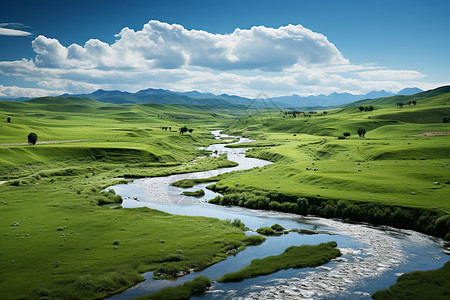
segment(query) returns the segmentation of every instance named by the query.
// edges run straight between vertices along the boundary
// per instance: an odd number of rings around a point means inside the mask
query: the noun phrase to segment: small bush
[[[235,250],[233,249],[238,249],[242,244],[240,242],[234,241],[227,241],[223,244],[225,244],[224,250],[226,251]]]
[[[13,180],[12,182],[11,180],[9,184],[13,186],[20,186],[20,180]]]
[[[201,197],[205,195],[205,193],[203,189],[202,189],[195,191],[191,192],[187,191],[183,191],[182,194],[186,196]]]
[[[239,228],[243,230],[247,230],[248,229],[245,225],[240,219],[236,218],[233,221],[229,220],[226,221],[229,222],[231,226]]]
[[[366,131],[366,129],[361,127],[359,127],[357,131],[357,133],[359,136],[360,137],[365,137]]]
[[[29,144],[34,145],[36,144],[38,138],[36,133],[31,132],[27,137],[28,141]]]
[[[119,240],[115,240],[113,243],[113,245],[119,245],[120,241]]]
[[[275,231],[279,231],[277,232],[281,231],[284,231],[285,229],[284,227],[278,224],[275,224],[270,227]]]
[[[164,257],[162,261],[165,262],[175,262],[184,260],[184,257],[180,254],[170,254],[165,257]]]
[[[275,232],[272,228],[268,227],[261,227],[257,229],[257,231],[259,234],[266,235],[274,235],[275,233]]]
[[[349,132],[344,132],[343,135],[344,137],[348,137],[352,134]]]
[[[262,244],[266,239],[264,236],[258,235],[253,235],[249,236],[245,239],[243,241],[246,245],[253,246]]]

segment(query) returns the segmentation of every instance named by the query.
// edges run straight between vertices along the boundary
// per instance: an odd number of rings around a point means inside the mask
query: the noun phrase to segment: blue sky
[[[449,1],[185,1],[16,1],[2,1],[0,13],[0,97],[36,96],[91,92],[99,88],[132,91],[152,87],[183,91],[196,89],[204,92],[227,93],[253,97],[263,90],[270,96],[286,95],[296,93],[302,95],[341,92],[362,93],[382,89],[394,91],[413,86],[428,89],[450,83],[450,34]]]

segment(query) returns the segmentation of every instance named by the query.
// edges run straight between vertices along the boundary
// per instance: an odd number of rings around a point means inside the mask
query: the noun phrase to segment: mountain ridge
[[[116,90],[106,90],[100,89],[88,94],[64,94],[60,97],[70,97],[91,98],[101,102],[119,104],[141,104],[148,103],[171,104],[204,105],[229,106],[254,106],[259,107],[266,106],[265,99],[252,99],[236,95],[205,93],[194,90],[183,92],[177,92],[165,89],[147,88],[134,93]],[[323,94],[319,95],[301,96],[294,94],[287,96],[272,97],[269,101],[273,104],[281,108],[287,108],[326,107],[343,105],[362,100],[404,95],[407,96],[422,92],[424,92],[415,86],[414,88],[406,88],[396,93],[389,92],[384,90],[370,92],[366,94],[356,95],[349,93],[339,93],[335,92],[328,95]],[[21,98],[21,100],[16,100],[4,99],[12,101],[22,101],[27,99]]]

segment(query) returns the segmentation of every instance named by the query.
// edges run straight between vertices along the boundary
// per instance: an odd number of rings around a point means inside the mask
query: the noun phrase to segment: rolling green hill
[[[437,219],[450,214],[450,187],[449,183],[450,155],[450,123],[443,123],[443,117],[450,115],[450,93],[446,93],[447,87],[423,93],[416,105],[398,107],[393,100],[373,99],[374,111],[361,111],[355,106],[324,112],[298,114],[295,118],[291,114],[269,113],[250,116],[230,123],[228,133],[246,135],[258,141],[247,145],[254,148],[247,153],[255,157],[271,160],[277,162],[262,169],[249,170],[223,178],[213,188],[224,193],[237,193],[250,190],[263,195],[271,194],[270,203],[242,202],[238,205],[254,208],[277,209],[297,213],[295,199],[305,197],[309,202],[309,208],[299,212],[316,214],[327,217],[338,217],[391,225],[397,227],[409,228],[444,237],[450,238],[450,223],[446,221],[444,229],[438,229]],[[359,127],[366,129],[365,137],[359,137],[357,133]],[[396,219],[394,212],[398,209],[403,212],[402,219]],[[421,221],[414,221],[422,215],[429,215],[434,217],[423,217]]]
[[[198,148],[215,142],[209,132],[220,124],[232,120],[231,116],[218,112],[157,104],[133,105],[116,105],[85,98],[47,97],[21,102],[0,101],[0,263],[0,293],[4,299],[98,299],[121,291],[143,280],[141,273],[156,270],[169,276],[184,270],[199,269],[226,258],[226,248],[231,244],[240,245],[246,237],[241,230],[217,219],[174,216],[148,209],[113,209],[102,207],[99,204],[121,204],[121,197],[102,189],[122,181],[123,177],[161,176],[171,174],[206,170],[234,165],[223,156],[197,158],[206,153]],[[26,145],[27,135],[34,131],[38,136],[38,142],[50,141],[59,143]],[[191,133],[181,134],[177,130],[184,125],[195,130]],[[170,260],[171,255],[182,252],[182,260],[174,262]]]
[[[86,98],[58,97],[39,98],[23,102],[0,101],[0,182],[1,203],[0,230],[5,234],[0,237],[0,291],[5,298],[101,298],[119,292],[141,280],[140,273],[154,269],[178,271],[192,268],[199,269],[225,258],[225,248],[231,243],[240,244],[245,237],[242,232],[218,220],[172,216],[150,210],[104,209],[98,204],[120,202],[116,195],[102,190],[126,177],[157,176],[231,166],[225,158],[197,157],[205,153],[197,148],[214,142],[209,130],[227,128],[228,132],[256,138],[248,155],[274,161],[272,165],[226,175],[212,187],[228,195],[252,193],[252,200],[232,204],[255,208],[345,218],[412,229],[450,239],[450,197],[448,180],[450,165],[450,125],[441,121],[449,111],[449,93],[444,88],[422,93],[416,105],[397,107],[395,99],[374,99],[372,111],[359,111],[358,105],[334,110],[302,113],[295,116],[278,111],[244,110],[212,106],[147,104],[135,105],[110,104]],[[30,132],[38,133],[38,142],[47,141],[59,142],[54,144],[9,145],[13,143],[25,143]],[[165,260],[178,250],[184,251],[183,260],[175,262]],[[183,126],[194,129],[194,133],[181,135],[177,130]],[[366,129],[365,137],[359,137],[356,132],[360,126]]]
[[[353,106],[366,105],[394,105],[398,102],[403,102],[407,104],[408,101],[412,101],[414,100],[421,103],[425,101],[429,105],[444,105],[449,103],[450,99],[450,86],[444,86],[431,90],[407,96],[400,95],[388,97],[373,99],[362,100],[351,103],[345,105],[345,107]]]

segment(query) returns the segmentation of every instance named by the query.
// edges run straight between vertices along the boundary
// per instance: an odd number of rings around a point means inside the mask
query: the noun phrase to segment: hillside
[[[448,104],[448,100],[450,96],[450,86],[444,86],[431,90],[411,95],[398,95],[390,97],[386,97],[374,99],[370,99],[362,100],[350,103],[345,105],[345,107],[363,105],[394,105],[399,102],[404,102],[406,105],[408,101],[421,101],[425,100],[431,105],[443,105]],[[442,96],[442,98],[434,98],[434,97]],[[448,94],[445,96],[443,95]]]
[[[66,94],[61,96],[68,97],[79,97],[95,99],[102,102],[118,104],[141,104],[148,103],[171,104],[204,105],[224,106],[237,105],[247,105],[250,100],[246,98],[224,95],[217,96],[212,94],[204,94],[197,92],[193,92],[179,93],[168,90],[160,89],[152,89],[150,88],[133,93],[117,91],[110,91],[98,90],[90,94],[82,94],[72,95]]]
[[[361,201],[392,206],[410,207],[427,209],[438,208],[450,213],[450,200],[448,171],[450,167],[450,123],[443,123],[443,116],[450,115],[450,99],[447,86],[415,95],[418,104],[400,108],[394,104],[384,105],[375,103],[393,103],[392,99],[376,99],[366,103],[373,103],[374,111],[360,111],[357,106],[332,111],[300,114],[295,117],[291,114],[262,114],[235,121],[229,127],[228,132],[256,138],[257,142],[248,145],[254,147],[248,154],[257,157],[278,162],[263,169],[247,171],[219,181],[216,185],[217,189],[223,191],[239,189],[259,189],[298,197],[338,201],[342,200]],[[357,133],[359,127],[366,129],[365,137],[359,137]],[[344,138],[343,132],[348,132],[349,137]]]
[[[61,96],[66,97],[76,97],[91,98],[103,102],[119,104],[136,104],[149,103],[172,104],[201,105],[226,106],[248,107],[257,108],[272,106],[283,108],[289,107],[294,108],[309,108],[333,106],[340,105],[363,99],[370,99],[396,95],[410,95],[423,91],[417,88],[406,88],[400,91],[396,94],[382,90],[380,91],[373,91],[363,95],[355,95],[348,93],[333,93],[329,95],[322,95],[302,97],[295,94],[290,96],[273,97],[269,99],[260,99],[256,101],[253,99],[232,95],[225,94],[215,95],[211,93],[202,93],[197,91],[181,92],[175,92],[163,89],[154,89],[150,88],[133,93],[118,91],[106,91],[101,89],[89,94],[77,94],[73,95],[65,94]]]

